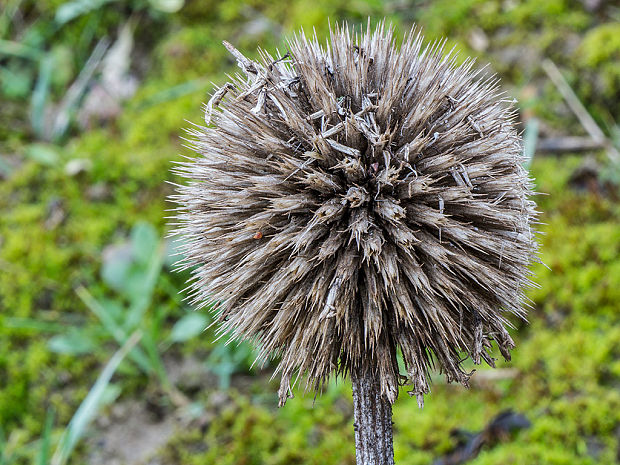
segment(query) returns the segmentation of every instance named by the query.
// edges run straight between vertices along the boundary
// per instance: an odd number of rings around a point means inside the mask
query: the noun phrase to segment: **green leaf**
[[[159,243],[159,236],[156,230],[151,224],[144,222],[139,222],[132,228],[131,235],[132,252],[135,259],[142,264],[148,264],[156,250]]]
[[[184,5],[184,0],[149,0],[150,5],[154,8],[165,13],[174,13],[180,10]]]
[[[85,305],[99,318],[107,332],[120,344],[124,344],[128,336],[123,329],[90,293],[83,287],[81,286],[77,288],[76,292]],[[151,373],[154,369],[151,365],[149,360],[145,353],[137,346],[130,354],[130,358],[134,361],[143,372],[147,374]]]
[[[8,67],[0,67],[0,89],[3,95],[12,98],[22,98],[27,97],[31,90],[32,76],[31,70],[26,68],[20,68],[12,69]]]
[[[56,10],[55,21],[58,25],[63,25],[75,18],[97,9],[114,0],[75,0],[64,3]]]
[[[90,337],[82,332],[75,330],[71,330],[66,334],[57,335],[49,339],[48,346],[51,351],[58,353],[74,355],[89,353],[95,349],[95,345]]]
[[[186,341],[198,335],[203,332],[207,325],[209,320],[205,314],[197,313],[189,313],[175,323],[170,334],[169,339],[174,342],[181,342]]]
[[[131,304],[126,316],[124,327],[129,330],[138,327],[151,303],[155,286],[160,275],[162,269],[164,257],[164,244],[158,242],[156,249],[149,255],[149,260],[144,264],[145,268],[139,270],[141,282],[139,287],[133,286],[132,292],[129,296]],[[135,291],[139,288],[139,292]]]
[[[58,149],[54,146],[50,144],[45,144],[38,143],[30,145],[26,148],[25,155],[29,158],[38,162],[45,165],[52,166],[56,164],[59,160],[59,156]]]
[[[124,315],[124,308],[120,301],[108,299],[100,299],[99,303],[103,310],[109,315],[116,321],[121,322]]]
[[[101,274],[103,281],[112,288],[118,291],[124,291],[127,287],[127,277],[132,264],[133,258],[132,247],[128,244],[118,244],[120,245],[109,246],[104,250]]]
[[[33,60],[37,60],[41,57],[42,53],[39,49],[28,46],[21,42],[5,40],[0,40],[0,56],[15,56],[29,59]]]
[[[235,345],[231,344],[222,344],[216,345],[207,358],[207,364],[212,372],[218,376],[221,389],[229,389],[231,378],[234,373],[250,368],[254,352],[251,346],[247,343],[242,342]]]
[[[133,301],[141,296],[145,287],[145,275],[146,273],[143,267],[131,262],[127,268],[127,269],[117,275],[117,279],[119,282],[113,287],[132,302]]]

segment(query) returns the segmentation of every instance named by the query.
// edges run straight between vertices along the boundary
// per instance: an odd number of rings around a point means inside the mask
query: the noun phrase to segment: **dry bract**
[[[524,319],[523,288],[530,284],[528,266],[537,256],[532,226],[536,219],[535,205],[530,199],[532,184],[521,164],[521,144],[514,126],[514,111],[500,93],[496,79],[482,77],[469,59],[459,66],[453,53],[444,54],[442,41],[424,47],[421,35],[412,31],[397,48],[391,31],[382,26],[357,36],[337,26],[324,46],[302,34],[290,40],[288,54],[274,58],[263,50],[260,62],[251,61],[226,42],[244,74],[216,91],[207,106],[207,125],[189,130],[197,158],[179,165],[176,171],[188,180],[175,194],[177,230],[187,241],[182,267],[192,268],[191,299],[200,308],[215,302],[221,330],[235,338],[254,340],[260,347],[260,361],[279,355],[280,403],[286,402],[294,373],[304,373],[318,390],[331,374],[370,369],[379,375],[382,393],[393,403],[400,384],[410,383],[420,403],[429,389],[429,370],[437,365],[451,381],[467,384],[470,375],[462,367],[464,352],[476,363],[494,364],[488,352],[493,339],[506,359],[514,344],[506,329],[510,313]],[[399,373],[397,350],[402,352],[406,373]]]

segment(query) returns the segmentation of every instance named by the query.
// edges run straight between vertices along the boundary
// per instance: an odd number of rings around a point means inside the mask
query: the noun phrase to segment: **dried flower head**
[[[178,188],[177,232],[187,239],[183,267],[192,267],[191,298],[199,308],[214,302],[221,330],[236,339],[251,339],[260,346],[260,361],[279,354],[280,404],[290,396],[290,382],[295,372],[306,374],[311,385],[318,390],[331,374],[346,374],[352,370],[372,370],[379,378],[382,392],[392,403],[397,397],[399,384],[411,383],[420,403],[429,389],[429,370],[437,364],[449,380],[467,384],[470,375],[462,367],[464,352],[477,364],[482,360],[494,365],[488,351],[494,339],[506,360],[513,343],[506,329],[510,313],[524,319],[523,288],[529,284],[528,266],[537,253],[532,227],[536,217],[535,205],[530,199],[532,184],[522,165],[520,139],[514,127],[515,114],[493,78],[483,78],[469,59],[459,66],[453,52],[444,54],[442,41],[423,47],[423,37],[413,30],[397,48],[391,29],[381,24],[374,30],[353,36],[346,26],[334,28],[325,47],[301,34],[288,41],[289,52],[276,58],[261,50],[261,63],[250,60],[225,41],[244,74],[217,90],[206,107],[207,125],[189,131],[198,157],[176,168],[189,182]],[[397,350],[401,350],[407,376],[399,372]]]

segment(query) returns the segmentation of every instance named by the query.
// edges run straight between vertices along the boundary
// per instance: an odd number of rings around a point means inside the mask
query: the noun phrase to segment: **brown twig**
[[[565,136],[567,137],[551,137],[537,140],[536,149],[537,152],[552,153],[559,153],[582,152],[590,151],[600,149],[605,147],[605,145],[589,137]]]

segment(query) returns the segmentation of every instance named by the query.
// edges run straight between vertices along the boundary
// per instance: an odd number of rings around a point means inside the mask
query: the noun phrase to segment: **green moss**
[[[224,67],[228,67],[229,54],[222,44],[222,38],[225,34],[217,27],[206,28],[203,24],[179,29],[168,36],[158,47],[155,53],[157,70],[166,84],[177,84],[190,79],[194,79],[221,73]],[[183,74],[178,72],[184,70]]]
[[[620,22],[603,24],[588,31],[575,54],[580,74],[578,85],[581,92],[587,99],[595,101],[602,109],[597,109],[597,114],[603,115],[608,119],[608,113],[617,120],[620,116],[620,109],[606,106],[608,101],[617,101],[620,96],[620,68],[618,64],[620,60]]]
[[[167,463],[201,464],[206,463],[231,464],[277,464],[302,463],[313,464],[336,463],[354,463],[353,431],[351,425],[350,404],[344,403],[345,413],[341,411],[335,403],[340,401],[344,389],[332,384],[321,402],[314,404],[311,398],[297,398],[289,403],[286,408],[278,410],[274,404],[268,407],[250,402],[247,397],[232,394],[232,398],[219,408],[205,435],[196,430],[179,432],[176,436],[160,453],[160,457]]]
[[[610,23],[601,25],[590,30],[584,37],[579,50],[580,56],[584,61],[586,65],[592,66],[596,66],[603,63],[611,64],[611,62],[620,60],[620,23]]]

